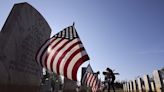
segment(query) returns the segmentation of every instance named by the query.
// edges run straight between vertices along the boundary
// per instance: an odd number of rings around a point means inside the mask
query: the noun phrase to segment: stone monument
[[[51,29],[50,28],[48,24],[42,16],[37,10],[27,3],[18,3],[20,4],[15,4],[10,13],[0,33],[0,91],[3,92],[40,92],[39,88],[41,79],[42,71],[41,67],[37,64],[35,60],[35,56],[37,51],[40,47],[50,36]]]
[[[124,85],[124,91],[127,92],[128,88],[127,90],[127,82],[125,82]]]
[[[133,88],[134,90],[133,86],[133,82],[131,81],[129,81],[130,87],[130,91],[133,92]]]
[[[64,78],[63,92],[76,92],[76,88],[78,87],[77,82],[78,81],[69,80],[71,79]]]
[[[134,92],[138,91],[137,90],[137,83],[135,79],[133,81],[133,86],[134,90],[133,88]]]
[[[145,91],[147,92],[151,92],[152,91],[151,87],[150,80],[148,75],[144,75],[143,78],[143,79],[145,86]]]
[[[155,88],[157,92],[164,92],[164,87],[162,77],[159,70],[154,70],[153,73],[154,80],[155,84]]]
[[[139,92],[143,92],[142,83],[142,79],[141,78],[137,78],[138,90]]]
[[[153,92],[156,91],[154,81],[152,81],[151,84],[151,88]]]
[[[127,84],[127,91],[130,92],[130,85],[128,81]]]

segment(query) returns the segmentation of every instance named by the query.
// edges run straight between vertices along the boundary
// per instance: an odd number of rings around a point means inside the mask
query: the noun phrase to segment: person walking
[[[114,92],[115,92],[114,84],[115,78],[115,76],[113,72],[110,68],[106,68],[107,74],[106,73],[107,77],[106,75],[108,82],[108,92],[110,92],[110,85],[111,85]]]

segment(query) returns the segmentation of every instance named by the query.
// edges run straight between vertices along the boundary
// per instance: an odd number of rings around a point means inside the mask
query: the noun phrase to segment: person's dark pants
[[[112,80],[110,85],[111,85],[114,92],[115,92],[114,84],[114,80]]]
[[[108,82],[108,92],[110,92],[110,87],[111,85],[114,92],[115,92],[114,84],[114,80],[110,81],[112,82]]]
[[[110,82],[108,82],[108,88],[107,86],[108,92],[110,92]]]

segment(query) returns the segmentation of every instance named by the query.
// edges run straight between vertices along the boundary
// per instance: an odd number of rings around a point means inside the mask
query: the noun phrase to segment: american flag
[[[36,59],[39,64],[43,67],[51,71],[64,76],[65,77],[72,80],[77,80],[77,71],[80,65],[84,62],[90,59],[78,35],[74,26],[74,25],[66,28],[61,31],[45,42],[38,51],[37,56],[36,54]]]
[[[94,74],[92,69],[90,65],[88,65],[85,73],[82,77],[81,81],[82,85],[86,85],[90,87],[91,87],[92,91],[92,92],[96,92],[98,89],[100,85],[100,81],[101,82],[98,78],[97,74]]]

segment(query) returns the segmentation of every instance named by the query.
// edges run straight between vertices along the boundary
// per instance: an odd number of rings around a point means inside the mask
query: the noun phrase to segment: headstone
[[[126,92],[128,92],[128,82],[126,82],[125,85]]]
[[[159,92],[164,92],[164,89],[163,80],[159,70],[155,70],[154,69],[153,74],[155,85],[156,91]]]
[[[141,78],[137,78],[138,90],[140,92],[142,92],[143,91],[142,86],[142,82]]]
[[[66,78],[64,78],[63,92],[76,92],[76,88],[78,87],[77,84],[77,82]]]
[[[137,85],[136,80],[133,80],[133,88],[134,92],[138,91],[137,90]]]
[[[133,82],[131,81],[129,81],[130,87],[130,91],[133,92]]]
[[[123,85],[123,88],[124,92],[128,92],[127,91],[126,81]]]
[[[143,78],[144,83],[145,87],[145,91],[147,92],[151,92],[152,91],[151,88],[150,80],[148,75],[144,75]]]
[[[130,85],[128,81],[127,84],[127,91],[130,92]]]
[[[152,81],[151,84],[151,88],[153,92],[156,91],[154,81]]]
[[[37,51],[40,47],[50,36],[51,29],[45,20],[37,10],[27,3],[18,3],[20,4],[15,4],[10,13],[0,33],[0,91],[3,92],[39,92],[39,85],[40,87],[42,69],[38,65],[35,60],[35,56]]]

